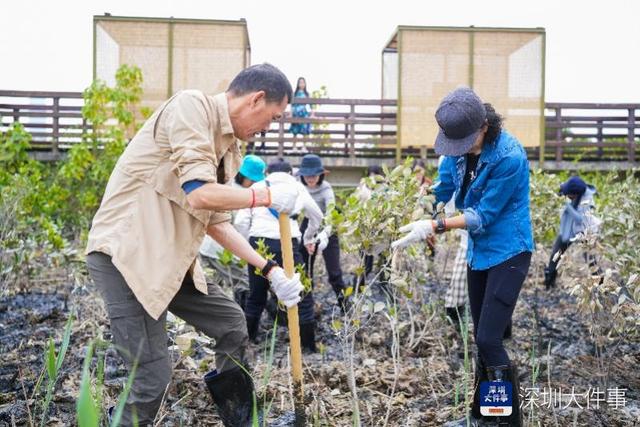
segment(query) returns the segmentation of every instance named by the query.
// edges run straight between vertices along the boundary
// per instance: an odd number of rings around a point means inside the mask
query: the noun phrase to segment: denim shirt
[[[466,166],[465,156],[445,157],[439,168],[439,179],[434,188],[437,203],[447,202],[454,196],[456,208],[463,212],[469,236],[467,255],[467,261],[473,270],[485,270],[497,265],[518,254],[527,251],[533,251],[534,246],[532,232],[529,198],[529,168],[526,152],[516,138],[503,130],[494,143],[484,145],[479,159],[474,178],[470,183],[464,198],[459,197]]]

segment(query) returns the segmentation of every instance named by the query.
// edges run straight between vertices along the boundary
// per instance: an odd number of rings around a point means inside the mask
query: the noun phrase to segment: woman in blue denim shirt
[[[474,336],[477,348],[475,393],[471,411],[472,426],[489,420],[481,415],[479,385],[482,381],[503,379],[511,382],[513,386],[511,415],[499,418],[501,423],[518,426],[522,424],[519,406],[517,371],[503,345],[503,335],[513,313],[518,296],[528,271],[533,244],[529,206],[529,168],[526,153],[520,143],[502,128],[502,119],[490,104],[484,104],[470,88],[460,88],[449,94],[441,103],[436,113],[436,119],[440,127],[435,146],[435,153],[446,156],[439,168],[439,180],[434,187],[437,202],[446,202],[454,196],[456,206],[463,214],[446,219],[416,221],[403,227],[399,231],[409,233],[391,245],[395,248],[424,240],[430,235],[452,229],[465,228],[469,233],[467,260],[467,276],[469,299],[474,326]]]

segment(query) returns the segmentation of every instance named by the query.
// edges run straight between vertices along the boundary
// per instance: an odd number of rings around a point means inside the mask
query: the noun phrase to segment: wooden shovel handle
[[[298,306],[296,305],[288,309],[288,323],[290,346],[292,378],[293,378],[294,396],[296,426],[303,426],[305,422],[304,397],[303,386],[302,363],[302,357],[299,324]],[[280,235],[283,266],[284,270],[287,277],[291,278],[295,273],[290,223],[289,215],[280,213],[279,218]]]

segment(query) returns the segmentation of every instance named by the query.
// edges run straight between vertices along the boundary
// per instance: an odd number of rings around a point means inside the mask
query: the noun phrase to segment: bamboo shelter
[[[544,94],[545,30],[541,28],[420,27],[399,26],[382,52],[382,94],[385,99],[397,98],[398,157],[402,148],[413,147],[432,148],[438,129],[434,114],[442,98],[452,90],[461,85],[470,86],[484,100],[493,104],[506,119],[505,126],[527,147],[538,147],[544,145]]]
[[[246,21],[243,19],[236,21],[189,19],[133,17],[94,16],[93,76],[110,84],[115,83],[115,72],[121,64],[135,65],[143,71],[143,102],[145,106],[155,107],[179,90],[186,89],[199,89],[211,95],[226,90],[233,77],[240,71],[250,65],[250,46]]]

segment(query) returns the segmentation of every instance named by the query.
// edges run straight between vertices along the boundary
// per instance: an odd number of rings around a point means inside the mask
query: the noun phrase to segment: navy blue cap
[[[288,162],[282,158],[278,158],[278,159],[268,164],[267,171],[268,174],[276,172],[280,172],[291,173],[292,171],[292,167],[289,162]]]
[[[436,112],[435,117],[440,129],[435,142],[435,151],[437,155],[458,156],[468,153],[481,131],[487,116],[485,107],[481,99],[469,87],[461,87],[448,94],[442,101]]]
[[[302,159],[297,175],[304,176],[313,176],[320,175],[326,172],[322,164],[320,157],[314,154],[306,154]]]
[[[560,185],[560,194],[565,195],[582,195],[586,191],[587,185],[579,176],[572,176],[566,181]]]

